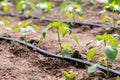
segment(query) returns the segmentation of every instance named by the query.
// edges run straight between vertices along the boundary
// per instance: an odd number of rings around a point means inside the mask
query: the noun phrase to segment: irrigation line
[[[41,17],[37,16],[31,15],[27,17],[25,15],[21,14],[15,14],[3,13],[4,14],[0,14],[0,16],[5,16],[18,17],[23,17],[27,19],[31,18],[35,19],[39,19]],[[97,24],[93,23],[81,22],[73,22],[73,24],[80,25],[85,25],[95,27],[106,27],[108,25],[106,24]],[[56,19],[49,18],[45,18],[41,20],[43,21],[54,22],[59,21]],[[117,27],[110,27],[113,29],[120,29],[120,26],[115,26]],[[71,24],[71,22],[67,21],[62,21],[65,23]]]
[[[54,57],[54,58],[63,59],[62,55],[58,55],[48,52],[33,45],[29,43],[27,43],[23,41],[11,38],[6,37],[2,37],[1,35],[0,40],[3,40],[12,41],[25,45],[27,45],[29,49],[30,48],[35,49],[37,51],[41,54],[45,56]],[[70,57],[66,57],[65,55],[64,60],[76,62],[90,66],[94,64],[95,63],[90,62],[80,59]],[[107,72],[107,68],[98,64],[97,67],[99,69],[103,71]],[[112,69],[109,69],[110,73],[112,73],[120,76],[120,72]]]

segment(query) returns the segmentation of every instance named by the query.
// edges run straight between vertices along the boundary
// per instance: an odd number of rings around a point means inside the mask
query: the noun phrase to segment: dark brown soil
[[[59,59],[48,57],[42,55],[36,51],[32,49],[27,49],[22,45],[21,45],[18,43],[7,41],[0,41],[0,61],[1,59],[0,66],[0,79],[3,80],[10,80],[8,79],[17,80],[22,80],[20,79],[27,80],[66,80],[63,74],[63,71],[71,71],[75,73],[75,80],[92,80],[104,79],[100,76],[104,76],[99,72],[95,73],[97,74],[89,75],[87,74],[85,65],[80,63],[77,63],[69,61],[64,61]],[[113,79],[111,78],[111,80],[115,80]]]
[[[25,46],[24,48],[22,45],[12,42],[1,41],[0,44],[1,48],[0,55],[1,62],[0,71],[0,79],[3,80],[10,80],[8,79],[17,80],[22,80],[20,79],[27,80],[59,80],[63,78],[62,72],[65,68],[66,71],[67,69],[69,70],[71,64],[65,61],[64,63],[60,62],[62,61],[54,58],[46,57],[41,55],[37,52],[34,50],[25,50]]]
[[[69,61],[65,61],[63,62],[62,60],[50,57],[44,56],[40,54],[36,51],[32,49],[25,49],[25,47],[24,46],[14,42],[4,41],[0,40],[0,80],[68,80],[64,77],[63,72],[64,71],[71,71],[75,73],[75,80],[115,80],[115,77],[111,77],[108,79],[106,79],[104,75],[100,71],[96,71],[96,72],[92,74],[88,74],[87,71],[87,66],[83,64]],[[106,30],[105,28],[100,28],[94,27],[90,28],[90,26],[86,26],[82,25],[83,26],[76,26],[71,28],[72,30],[72,34],[76,36],[79,40],[80,44],[79,46],[75,43],[73,39],[72,40],[68,34],[65,38],[62,38],[62,43],[65,44],[69,44],[72,46],[71,55],[71,56],[75,58],[86,59],[86,55],[88,51],[91,47],[94,47],[94,44],[90,46],[86,47],[86,43],[89,41],[94,39],[96,35],[101,34],[105,34],[103,33],[107,31]],[[60,51],[60,49],[57,40],[57,35],[54,29],[53,29],[49,31],[41,46],[41,48],[50,52],[57,54],[61,54]],[[102,23],[101,20],[101,18],[97,16],[98,12],[102,9],[99,6],[91,5],[88,4],[84,10],[85,18],[83,21],[83,22]],[[48,23],[49,22],[40,22],[36,19],[22,19],[18,17],[0,16],[1,19],[5,19],[9,21],[10,21],[10,28],[19,22],[24,22],[26,21],[39,25],[43,30]],[[0,35],[3,36],[10,37],[18,39],[22,39],[22,37],[23,37],[21,33],[11,32],[7,30],[6,26],[0,25],[1,30]],[[37,46],[38,41],[38,37],[42,36],[41,35],[41,32],[38,32],[38,31],[34,33],[30,32],[27,35],[27,40],[28,42]],[[103,56],[102,51],[103,47],[100,47],[99,53],[98,51],[96,55],[93,59],[92,62],[97,63],[98,61],[98,57]],[[113,64],[111,68],[115,69],[120,71],[120,66],[119,62],[120,62],[119,56],[120,58],[120,53],[118,57],[118,58],[115,63],[116,64]],[[53,13],[46,14],[47,17],[50,17],[55,18],[55,16],[57,13],[57,11],[53,11],[55,12]],[[120,34],[120,30],[116,29],[117,30],[110,30],[106,32],[110,33],[116,33]],[[61,16],[61,19],[65,19],[65,16]],[[119,39],[118,42],[120,43]],[[110,21],[106,22],[107,23]]]

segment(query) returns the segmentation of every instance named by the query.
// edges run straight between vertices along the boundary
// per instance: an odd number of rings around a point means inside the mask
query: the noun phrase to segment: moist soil
[[[66,71],[74,72],[75,74],[75,80],[116,80],[116,76],[115,76],[112,74],[110,78],[105,78],[105,75],[98,70],[94,73],[92,74],[88,74],[87,71],[88,66],[85,65],[81,63],[77,63],[69,61],[62,60],[55,58],[44,56],[40,53],[39,54],[36,50],[30,49],[26,49],[25,46],[15,42],[6,41],[4,40],[0,40],[0,80],[69,80],[64,77],[63,72]],[[75,43],[73,39],[72,40],[68,34],[65,38],[62,38],[62,41],[63,45],[68,44],[70,44],[72,48],[71,53],[71,57],[78,58],[86,60],[86,55],[89,49],[90,49],[96,45],[93,44],[89,46],[86,46],[86,43],[94,39],[96,35],[101,35],[105,33],[105,32],[112,33],[116,33],[120,34],[120,30],[119,29],[109,30],[108,31],[103,27],[93,27],[82,25],[83,26],[78,25],[77,26],[73,26],[71,27],[72,31],[72,34],[76,36],[79,40],[80,44],[79,46]],[[46,37],[43,41],[41,45],[41,48],[54,54],[61,54],[59,46],[57,40],[57,36],[56,31],[57,30],[53,29],[49,31],[48,32]],[[82,22],[102,23],[101,20],[101,18],[97,16],[98,12],[101,10],[100,5],[98,6],[88,4],[87,3],[86,8],[82,8],[84,9],[85,18]],[[43,30],[48,23],[49,22],[44,21],[41,22],[36,19],[24,19],[20,17],[0,16],[1,19],[5,19],[9,21],[10,21],[10,28],[19,22],[30,22],[39,25]],[[24,38],[23,37],[21,33],[12,32],[8,31],[8,27],[6,26],[0,25],[1,30],[0,35],[3,36],[9,37],[22,40]],[[34,45],[38,46],[37,43],[38,43],[38,39],[41,35],[41,32],[37,31],[35,33],[31,32],[30,31],[27,35],[27,42],[28,42]],[[99,51],[98,51],[96,55],[91,62],[97,63],[101,64],[102,63],[98,61],[98,57],[103,56],[103,47],[101,46]],[[119,53],[118,58],[115,63],[110,67],[113,69],[120,71],[120,58],[119,60],[120,55]],[[46,14],[46,16],[51,18],[55,18],[55,16],[58,12],[59,11],[54,11],[54,13],[52,13]],[[65,18],[64,14],[61,18],[61,19],[65,19]],[[106,25],[109,21],[105,23]],[[110,12],[107,14],[111,14]],[[118,41],[120,43],[119,38]],[[119,19],[119,18],[120,17],[116,18]]]

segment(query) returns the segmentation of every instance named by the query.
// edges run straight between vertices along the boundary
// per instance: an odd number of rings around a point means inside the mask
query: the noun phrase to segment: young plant
[[[117,21],[116,18],[116,16],[117,18],[120,13],[120,0],[108,0],[108,2],[104,4],[103,10],[100,12],[100,16],[101,15],[106,12],[111,10],[112,12],[112,17],[106,16],[105,15],[102,19],[102,22],[107,22],[105,21],[110,20],[111,22],[112,23],[107,26],[108,30],[109,28],[117,26],[119,23],[120,25],[120,21]]]
[[[40,27],[36,25],[29,22],[21,22],[23,23],[19,23],[12,27],[12,31],[19,32],[21,32],[25,41],[26,43],[27,41],[27,33],[30,31],[35,32],[35,29],[41,32],[42,31]],[[42,36],[39,40],[38,46],[40,46],[42,40]],[[26,47],[27,49],[27,46]]]
[[[112,63],[112,65],[115,61],[117,57],[118,53],[118,44],[115,37],[113,35],[105,33],[104,35],[97,35],[95,39],[96,39],[97,43],[97,46],[96,47],[91,49],[88,53],[87,56],[87,60],[90,61],[94,56],[98,49],[99,51],[99,48],[98,48],[100,44],[103,44],[104,50],[103,51],[105,56],[104,57],[100,57],[99,60],[104,60],[105,61],[105,65],[107,68],[107,76],[109,77],[110,76],[109,69],[109,63]],[[92,66],[88,68],[88,73],[91,73],[95,71],[97,66],[97,64],[93,65]]]
[[[45,18],[45,14],[50,12],[53,6],[54,6],[52,2],[45,0],[43,1],[39,1],[41,2],[36,5],[36,9],[38,12],[39,14],[39,10],[43,13],[41,17],[40,16],[40,20],[44,19]]]
[[[22,14],[26,15],[27,18],[31,13],[31,10],[29,9],[34,9],[35,5],[33,1],[32,3],[32,0],[17,0],[17,4],[16,7],[18,11]]]
[[[72,72],[70,72],[64,71],[64,75],[67,79],[71,80],[75,80],[75,74]]]
[[[7,20],[2,19],[0,22],[0,24],[5,26],[9,26],[9,21]]]
[[[47,1],[43,1],[41,2],[36,5],[36,9],[39,10],[41,10],[43,12],[50,12],[53,6],[52,2]]]
[[[12,2],[11,4],[8,0],[4,0],[0,1],[0,7],[1,5],[4,12],[8,12],[9,11],[9,7],[12,6]]]
[[[76,18],[75,18],[77,14],[80,19],[83,19],[83,15],[82,8],[79,4],[73,2],[67,5],[64,3],[61,4],[61,11],[60,9],[61,12],[59,13],[64,13],[62,12],[66,13],[67,18],[71,21],[70,22],[76,21]]]
[[[9,21],[3,19],[0,21],[0,25],[5,26],[6,31],[7,30],[12,30],[8,27],[9,25]],[[1,29],[0,32],[2,31]]]
[[[47,31],[53,28],[55,28],[57,32],[58,41],[63,58],[65,54],[66,55],[69,55],[69,51],[71,50],[70,44],[69,46],[68,44],[64,46],[62,45],[61,36],[61,34],[63,38],[64,37],[70,32],[71,32],[71,31],[68,25],[62,22],[63,21],[59,21],[57,22],[53,22],[48,25],[43,31],[42,34],[44,38],[45,38]]]

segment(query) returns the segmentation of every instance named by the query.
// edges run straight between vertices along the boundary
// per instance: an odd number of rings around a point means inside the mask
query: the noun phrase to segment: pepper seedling
[[[108,2],[104,4],[103,10],[98,14],[101,15],[105,13],[106,12],[111,10],[112,12],[112,13],[111,17],[107,16],[103,16],[102,21],[102,22],[106,22],[107,20],[111,21],[111,24],[108,25],[107,28],[108,29],[112,27],[114,27],[118,25],[119,23],[120,25],[120,21],[119,20],[117,21],[116,19],[120,13],[120,0],[108,0]]]
[[[9,7],[14,5],[11,4],[13,3],[11,3],[7,0],[4,0],[0,1],[0,7],[1,5],[4,12],[8,12],[9,11]]]
[[[75,80],[75,74],[72,72],[64,71],[64,75],[67,79],[71,80]]]
[[[42,2],[41,2],[36,5],[36,9],[38,10],[42,10],[42,12],[50,12],[50,10],[51,10],[53,6],[52,2],[46,1]]]
[[[97,46],[96,47],[91,49],[88,53],[87,55],[87,59],[88,61],[92,60],[92,59],[95,55],[97,51],[98,50],[99,50],[98,46],[101,44],[102,45],[103,43],[104,47],[104,50],[103,51],[105,56],[101,58],[100,56],[99,60],[104,60],[105,61],[105,65],[107,68],[107,77],[111,76],[110,75],[109,68],[109,63],[112,63],[112,65],[115,61],[117,57],[118,53],[118,44],[115,37],[113,35],[105,33],[104,35],[97,35],[95,39],[97,42]],[[95,71],[97,67],[97,64],[95,64],[91,66],[88,68],[88,73],[91,73]]]
[[[10,21],[6,20],[2,19],[0,22],[0,25],[5,26],[6,31],[7,30],[11,30],[12,29],[8,27],[10,23],[8,22]],[[0,32],[2,31],[1,29]]]
[[[66,3],[62,3],[61,6],[60,13],[63,13],[64,12],[69,20],[70,20],[70,22],[76,21],[76,18],[75,18],[77,14],[80,19],[83,19],[83,15],[82,8],[79,4],[73,2],[67,5]]]
[[[62,22],[63,21],[59,21],[57,22],[53,22],[48,25],[47,26],[43,31],[42,34],[44,38],[45,38],[47,31],[53,28],[55,28],[57,32],[58,41],[60,48],[60,49],[62,53],[63,58],[65,54],[66,55],[68,56],[69,54],[70,49],[71,51],[71,46],[69,45],[68,44],[63,46],[61,40],[61,34],[63,38],[64,37],[69,33],[71,32],[71,31],[68,25],[67,24]]]
[[[18,11],[22,14],[23,14],[27,17],[31,14],[31,10],[29,9],[34,9],[35,5],[33,1],[31,0],[17,0],[17,4],[16,7]]]
[[[8,20],[2,19],[0,22],[0,24],[5,26],[9,26],[9,24],[10,24]]]
[[[36,9],[39,13],[38,9],[39,10],[44,14],[41,15],[44,15],[40,17],[40,21],[41,20],[45,18],[45,14],[50,12],[53,6],[54,6],[52,2],[45,0],[44,1],[40,1],[36,6]]]
[[[37,25],[33,24],[29,22],[21,22],[23,23],[19,23],[13,26],[11,31],[20,32],[21,32],[26,43],[27,41],[27,33],[30,31],[35,32],[35,29],[41,32],[42,31],[40,27]],[[38,46],[40,46],[42,40],[42,36],[39,40]],[[27,49],[27,46],[26,47]]]

